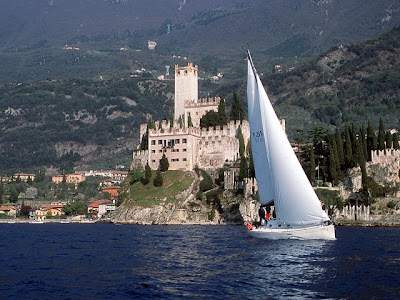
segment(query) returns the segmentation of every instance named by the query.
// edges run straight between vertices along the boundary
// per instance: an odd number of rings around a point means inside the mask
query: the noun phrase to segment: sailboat
[[[322,208],[321,204],[295,154],[276,114],[255,68],[249,51],[247,51],[248,61],[248,78],[247,82],[248,114],[250,129],[250,136],[257,183],[261,205],[269,205],[274,204],[276,216],[263,225],[256,227],[249,224],[248,231],[251,237],[269,239],[323,239],[328,240],[335,239],[335,229],[328,216]]]

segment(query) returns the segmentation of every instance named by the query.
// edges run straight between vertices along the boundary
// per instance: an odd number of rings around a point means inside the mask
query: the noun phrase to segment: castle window
[[[187,161],[187,159],[185,158],[183,158],[183,161]]]
[[[155,160],[152,160],[152,163],[155,163]]]
[[[162,145],[163,141],[162,143],[162,140],[158,140],[158,145]]]
[[[159,153],[162,153],[164,151],[161,149],[160,148]]]
[[[187,139],[185,137],[183,140],[182,138],[182,143],[187,143]]]
[[[151,142],[151,145],[155,145],[156,143],[155,139],[154,141],[153,139]]]
[[[170,160],[173,162],[179,162],[179,158],[175,158]]]
[[[154,152],[155,154],[155,150],[151,150],[153,154]]]
[[[187,151],[186,147],[184,150],[183,148],[183,152],[187,152]]]
[[[175,144],[179,144],[180,143],[180,139],[175,139]]]

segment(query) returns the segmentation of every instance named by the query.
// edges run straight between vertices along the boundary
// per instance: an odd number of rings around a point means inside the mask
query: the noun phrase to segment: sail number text
[[[255,142],[263,142],[264,140],[263,134],[262,131],[255,131],[257,132],[253,132],[252,135]]]

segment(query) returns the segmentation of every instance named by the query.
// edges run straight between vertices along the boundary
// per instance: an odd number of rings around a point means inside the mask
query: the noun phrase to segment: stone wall
[[[387,149],[385,150],[381,150],[371,151],[371,162],[367,162],[367,173],[373,176],[376,182],[382,185],[389,185],[393,186],[400,182],[399,172],[400,170],[400,150]]]
[[[149,151],[147,150],[137,150],[139,151],[134,151],[133,154],[132,161],[130,166],[130,170],[144,170],[146,163],[147,165],[149,155]]]

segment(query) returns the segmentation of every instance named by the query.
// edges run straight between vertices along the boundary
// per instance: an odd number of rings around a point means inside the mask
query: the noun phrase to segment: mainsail
[[[274,200],[277,218],[286,223],[294,224],[310,224],[329,220],[327,214],[322,210],[320,202],[300,164],[290,144],[268,97],[254,66],[249,51],[248,54],[248,84],[247,88],[248,106],[248,114],[250,126],[250,135],[257,182],[259,190],[260,201],[264,205]]]

